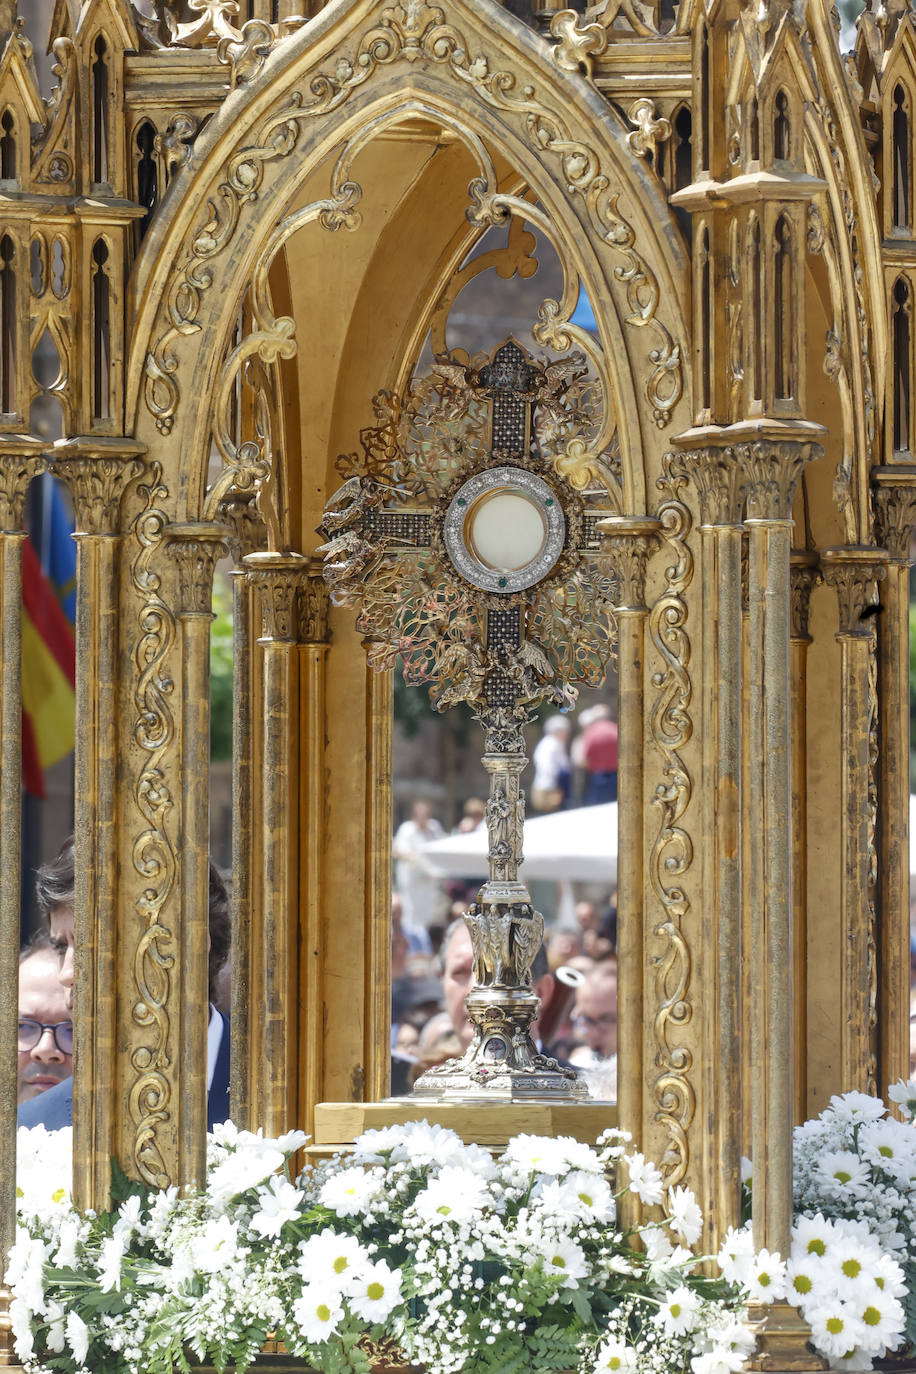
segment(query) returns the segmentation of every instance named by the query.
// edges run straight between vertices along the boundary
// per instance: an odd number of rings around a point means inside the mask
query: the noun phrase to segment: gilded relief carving
[[[135,1075],[128,1098],[134,1133],[132,1163],[139,1177],[153,1187],[167,1187],[172,1183],[157,1136],[162,1125],[168,1121],[171,1107],[171,1084],[169,1047],[171,980],[175,959],[174,936],[162,917],[175,883],[176,855],[165,825],[174,803],[163,764],[175,738],[175,722],[169,702],[173,687],[166,665],[175,637],[175,617],[161,594],[161,579],[154,565],[162,547],[167,518],[162,508],[169,494],[161,482],[161,466],[156,464],[140,490],[146,501],[132,528],[139,547],[131,567],[131,583],[141,603],[138,615],[139,636],[135,649],[134,738],[145,757],[134,787],[134,801],[143,823],[133,842],[131,861],[142,889],[135,905],[144,929],[134,952],[134,983],[133,1022],[143,1037],[130,1054]]]
[[[665,494],[656,514],[661,524],[661,536],[673,559],[665,569],[665,587],[649,612],[650,637],[665,666],[651,678],[655,693],[650,716],[651,739],[662,760],[662,780],[655,789],[654,805],[659,809],[659,824],[650,854],[649,875],[653,891],[667,917],[655,927],[655,934],[666,942],[664,952],[655,958],[656,1006],[653,1021],[657,1074],[652,1084],[656,1119],[666,1131],[667,1144],[661,1163],[666,1186],[673,1187],[684,1178],[690,1161],[688,1134],[696,1109],[695,1090],[690,1076],[693,1064],[692,1049],[678,1041],[678,1033],[691,1021],[693,1010],[690,999],[691,951],[682,927],[691,905],[681,881],[693,862],[693,841],[682,823],[694,788],[680,752],[692,737],[690,655],[685,594],[693,579],[693,559],[687,541],[693,523],[681,496],[687,476],[677,457],[667,454],[658,487]]]
[[[625,285],[628,312],[625,322],[635,328],[651,327],[655,335],[644,388],[657,426],[666,426],[684,388],[680,349],[657,314],[661,294],[656,276],[636,246],[636,233],[619,208],[619,193],[595,150],[575,138],[561,115],[540,103],[531,84],[519,89],[517,77],[471,45],[438,7],[414,3],[384,9],[378,23],[360,38],[355,62],[341,56],[332,72],[319,73],[310,80],[307,93],[297,92],[253,135],[253,144],[232,155],[216,197],[208,203],[208,218],[191,243],[191,258],[178,269],[167,293],[166,328],[148,354],[145,367],[145,403],[161,432],[170,433],[180,398],[174,345],[182,335],[194,332],[202,298],[214,279],[211,263],[228,247],[237,229],[242,208],[256,198],[267,162],[287,157],[297,144],[300,123],[333,113],[381,68],[400,60],[414,61],[419,57],[432,64],[447,67],[456,80],[471,88],[479,101],[518,120],[525,137],[539,155],[557,157],[570,194],[582,196],[596,237],[613,248],[623,260],[615,275]],[[336,227],[335,206],[329,206],[326,227]]]

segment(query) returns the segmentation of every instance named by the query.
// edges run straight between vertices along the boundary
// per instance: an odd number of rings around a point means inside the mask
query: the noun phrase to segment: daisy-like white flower
[[[866,1165],[857,1154],[849,1151],[831,1151],[824,1154],[817,1164],[818,1173],[822,1181],[834,1188],[848,1191],[869,1184],[869,1172]]]
[[[892,1118],[870,1123],[861,1128],[858,1139],[858,1150],[863,1158],[884,1168],[911,1165],[916,1157],[916,1134],[910,1126]]]
[[[827,1263],[829,1272],[839,1296],[855,1303],[861,1294],[863,1299],[869,1294],[874,1286],[872,1274],[875,1257],[875,1245],[862,1243],[854,1237],[843,1236],[836,1239]]]
[[[322,1344],[335,1334],[344,1315],[339,1293],[334,1287],[315,1283],[303,1288],[301,1296],[292,1303],[292,1316],[305,1341],[312,1345]]]
[[[551,1239],[547,1236],[542,1257],[545,1272],[560,1281],[562,1287],[578,1288],[580,1279],[586,1277],[588,1268],[584,1252],[576,1242],[568,1238]]]
[[[748,1226],[737,1230],[733,1227],[729,1227],[717,1256],[717,1261],[724,1278],[729,1282],[747,1286],[754,1264],[755,1254],[752,1232]]]
[[[652,1226],[640,1232],[647,1257],[651,1263],[667,1259],[673,1252],[673,1246],[667,1235],[660,1227]]]
[[[882,1355],[887,1348],[894,1349],[905,1329],[905,1318],[903,1305],[895,1298],[879,1294],[870,1298],[860,1310],[859,1315],[866,1332],[865,1339],[861,1342],[864,1348],[878,1355]]]
[[[841,1095],[836,1094],[831,1097],[828,1110],[838,1120],[845,1123],[853,1123],[878,1120],[886,1115],[886,1107],[881,1099],[856,1091],[852,1091]]]
[[[833,1363],[836,1369],[844,1371],[868,1371],[872,1369],[874,1357],[865,1350],[855,1347],[843,1355],[833,1357]]]
[[[730,1353],[715,1346],[713,1349],[694,1356],[691,1360],[691,1369],[694,1374],[731,1374],[737,1367]]]
[[[837,1297],[826,1297],[821,1303],[810,1306],[807,1310],[806,1317],[811,1327],[813,1342],[818,1350],[829,1359],[834,1359],[863,1344],[865,1329],[852,1307]]]
[[[548,1214],[560,1216],[571,1215],[603,1222],[613,1221],[616,1214],[615,1202],[610,1186],[600,1175],[574,1170],[561,1181],[550,1181],[538,1191],[537,1202]]]
[[[875,1283],[880,1291],[892,1297],[901,1298],[907,1290],[907,1286],[902,1268],[893,1258],[885,1253],[881,1253],[875,1257],[872,1263],[871,1273]]]
[[[190,1245],[192,1259],[196,1270],[207,1273],[216,1273],[235,1260],[238,1254],[238,1225],[228,1215],[208,1220],[202,1230],[192,1237]]]
[[[459,1166],[446,1166],[435,1176],[429,1179],[426,1186],[414,1200],[413,1209],[421,1219],[427,1222],[449,1222],[455,1224],[464,1224],[482,1211],[492,1199],[485,1180],[479,1174]]]
[[[77,1365],[82,1367],[85,1363],[89,1345],[89,1330],[87,1325],[74,1308],[68,1312],[66,1324],[66,1339]]]
[[[566,1173],[570,1167],[563,1139],[536,1136],[522,1133],[512,1139],[502,1157],[505,1163],[515,1166],[525,1172],[557,1176]]]
[[[700,1305],[698,1295],[685,1285],[681,1285],[670,1293],[666,1300],[662,1303],[656,1315],[656,1320],[663,1328],[666,1334],[674,1336],[683,1335],[692,1330],[696,1323]]]
[[[115,1233],[102,1242],[97,1266],[99,1285],[101,1292],[120,1291],[122,1278],[121,1265],[127,1242],[127,1236],[123,1233]]]
[[[809,1254],[793,1245],[793,1252],[786,1266],[786,1290],[789,1301],[802,1307],[811,1300],[817,1289],[819,1283],[823,1283],[824,1266],[817,1255]]]
[[[814,1217],[800,1216],[792,1229],[792,1239],[806,1254],[821,1257],[826,1255],[835,1237],[834,1226],[818,1212]]]
[[[401,1300],[401,1290],[402,1274],[400,1269],[392,1270],[385,1261],[379,1261],[374,1264],[366,1266],[355,1279],[348,1298],[349,1308],[360,1318],[373,1324],[382,1323]]]
[[[595,1374],[607,1374],[607,1371],[614,1371],[618,1374],[635,1374],[638,1362],[636,1351],[617,1337],[609,1337],[599,1348],[596,1353]]]
[[[688,1188],[678,1186],[672,1190],[668,1197],[667,1208],[671,1227],[687,1245],[693,1245],[698,1241],[702,1232],[703,1218],[694,1193]]]
[[[786,1283],[786,1262],[777,1254],[761,1249],[757,1253],[745,1285],[753,1301],[767,1304],[784,1296]]]
[[[355,1236],[345,1233],[336,1233],[330,1228],[324,1228],[321,1232],[313,1235],[300,1243],[298,1269],[307,1286],[320,1281],[333,1283],[342,1291],[346,1290],[369,1262],[369,1256]]]
[[[304,1197],[304,1193],[280,1176],[274,1176],[266,1187],[258,1191],[258,1210],[251,1219],[250,1226],[261,1235],[278,1237],[285,1223],[296,1219],[299,1215],[298,1205]]]
[[[342,1169],[322,1183],[318,1196],[319,1202],[332,1210],[339,1216],[351,1216],[364,1213],[369,1205],[381,1195],[384,1175],[381,1170],[366,1170],[357,1166]]]
[[[625,1162],[629,1172],[629,1191],[633,1193],[646,1205],[656,1205],[662,1202],[664,1192],[662,1175],[655,1165],[638,1152],[625,1156]]]
[[[303,1148],[309,1139],[309,1135],[302,1130],[296,1129],[282,1135],[276,1139],[276,1145],[278,1149],[288,1156]]]
[[[916,1079],[904,1080],[902,1078],[888,1088],[888,1098],[898,1105],[911,1121],[916,1117]]]

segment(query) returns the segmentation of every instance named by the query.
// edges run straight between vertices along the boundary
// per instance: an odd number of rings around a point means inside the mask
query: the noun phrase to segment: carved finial
[[[646,156],[651,153],[654,160],[657,153],[657,144],[669,139],[672,131],[670,121],[666,118],[658,116],[654,101],[642,96],[629,107],[627,118],[634,127],[634,131],[627,135],[628,145],[637,156]]]

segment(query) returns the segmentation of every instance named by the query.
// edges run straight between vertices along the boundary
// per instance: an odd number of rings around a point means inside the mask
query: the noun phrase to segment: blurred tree
[[[210,672],[211,676],[211,761],[226,761],[232,758],[233,677],[233,633],[232,596],[223,579],[217,578],[214,584],[213,606],[216,616],[211,628]]]

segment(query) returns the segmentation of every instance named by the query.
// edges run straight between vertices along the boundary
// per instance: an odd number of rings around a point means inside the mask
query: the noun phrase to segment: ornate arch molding
[[[378,0],[332,5],[275,51],[256,81],[232,94],[199,139],[189,163],[174,181],[135,269],[135,298],[140,303],[129,372],[135,431],[161,456],[177,519],[200,517],[217,370],[244,282],[251,280],[272,231],[308,176],[340,146],[345,166],[348,143],[363,131],[409,114],[411,101],[464,133],[465,142],[502,155],[537,195],[554,232],[571,248],[600,322],[602,347],[611,369],[614,398],[620,416],[625,508],[641,513],[648,497],[642,454],[659,451],[685,409],[687,263],[664,197],[626,143],[626,129],[583,78],[551,69],[548,46],[496,6],[465,0],[384,8]],[[331,176],[327,200],[310,208],[326,229],[346,226],[356,215],[360,187],[345,176]],[[511,209],[485,170],[470,188],[471,213],[491,217]],[[264,347],[293,349],[292,324],[282,322]],[[543,322],[562,348],[563,307]]]

